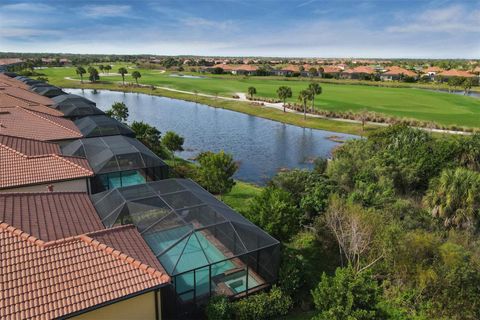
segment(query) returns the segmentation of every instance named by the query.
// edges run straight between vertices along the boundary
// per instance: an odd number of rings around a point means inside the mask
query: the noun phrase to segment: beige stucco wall
[[[8,189],[4,189],[0,190],[0,192],[48,192],[47,185],[53,185],[53,191],[67,191],[84,192],[88,192],[87,185],[87,179],[76,179],[78,180],[73,180],[60,182],[56,182],[36,185],[31,186],[19,187]]]
[[[156,315],[155,310],[155,292],[149,292],[142,295],[115,303],[69,319],[82,320],[96,320],[100,319],[105,320],[155,320]],[[160,291],[157,295],[160,296]]]

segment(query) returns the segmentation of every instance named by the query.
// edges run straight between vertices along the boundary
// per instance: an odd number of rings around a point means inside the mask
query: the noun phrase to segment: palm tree
[[[80,76],[81,80],[82,85],[83,83],[83,74],[87,73],[86,72],[86,71],[82,66],[78,66],[76,69],[76,74]]]
[[[253,99],[254,94],[258,93],[257,92],[255,87],[249,87],[248,89],[248,93],[250,96],[253,101]]]
[[[290,87],[284,86],[282,86],[277,89],[277,94],[279,98],[283,101],[283,111],[286,112],[285,106],[287,97],[288,98],[291,98],[292,96],[292,91]]]
[[[123,86],[125,83],[125,74],[129,73],[128,72],[126,68],[122,67],[118,69],[118,73],[121,74],[122,78]]]
[[[307,102],[310,100],[312,100],[313,96],[312,92],[308,89],[305,89],[299,92],[298,100],[302,102],[303,106],[304,115],[304,119],[306,119]]]
[[[312,107],[311,112],[314,113],[315,95],[318,95],[322,93],[322,87],[317,83],[313,82],[309,84],[309,87],[308,87],[312,94]]]
[[[463,168],[457,168],[455,169],[446,169],[441,173],[439,177],[432,182],[424,200],[425,205],[430,209],[432,215],[443,219],[446,227],[473,227],[478,225],[480,202],[480,173]]]
[[[137,86],[138,84],[138,78],[141,78],[141,73],[138,71],[134,71],[133,73],[132,71],[132,77],[136,80]]]

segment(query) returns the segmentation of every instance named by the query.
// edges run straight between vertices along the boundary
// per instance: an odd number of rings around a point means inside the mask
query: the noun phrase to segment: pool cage
[[[74,121],[76,126],[81,132],[83,136],[87,138],[94,137],[104,136],[119,135],[123,135],[133,137],[135,136],[135,133],[126,125],[117,120],[112,118],[105,115],[93,115],[83,117]]]
[[[96,193],[111,189],[118,187],[140,184],[150,181],[154,181],[168,178],[169,172],[168,165],[164,162],[148,148],[136,139],[121,135],[79,139],[71,142],[61,147],[62,154],[69,156],[85,157],[96,175],[90,179],[91,193]]]
[[[134,186],[119,188],[93,195],[92,200],[103,223],[107,227],[126,224],[134,224],[173,281],[173,286],[176,293],[176,303],[198,305],[213,295],[221,294],[235,298],[244,296],[270,286],[276,281],[279,263],[280,245],[278,241],[213,196],[193,181],[182,179],[168,179]]]
[[[81,118],[88,115],[102,115],[106,114],[103,111],[96,107],[96,103],[83,97],[77,95],[71,94],[64,94],[51,98],[54,102],[53,108],[58,110],[63,113],[65,117],[73,120]]]

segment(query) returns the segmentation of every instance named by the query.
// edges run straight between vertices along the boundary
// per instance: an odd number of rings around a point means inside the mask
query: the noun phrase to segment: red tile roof
[[[435,73],[444,71],[445,70],[439,67],[433,66],[434,67],[429,67],[423,70],[422,71],[422,72],[427,73],[431,72],[435,72]]]
[[[470,73],[467,71],[453,69],[439,73],[438,75],[442,76],[453,77],[468,77],[466,78],[474,77],[475,75]]]
[[[31,185],[89,177],[94,174],[86,159],[74,157],[63,156],[56,154],[40,154],[40,151],[49,149],[44,145],[33,146],[35,141],[29,141],[27,146],[20,149],[23,153],[12,148],[12,146],[21,146],[23,142],[10,142],[7,144],[0,144],[0,180],[0,189],[10,188],[27,185]],[[37,152],[32,157],[24,153]]]
[[[50,141],[74,139],[81,138],[82,134],[72,121],[62,118],[49,115],[19,107],[7,107],[3,108],[0,108],[0,134],[5,135],[27,138],[45,141]]]
[[[29,110],[43,113],[61,117],[63,113],[55,109],[49,107],[24,100],[20,99],[5,93],[0,90],[0,108],[7,107],[14,107],[18,106]]]
[[[382,74],[387,75],[402,75],[402,74],[406,76],[413,77],[417,76],[418,75],[414,72],[410,70],[405,69],[397,66],[391,66],[393,67],[389,67],[385,73]]]
[[[249,71],[254,71],[258,70],[258,67],[253,65],[248,65],[244,64],[240,65],[219,64],[215,65],[214,64],[213,68],[217,68],[217,67],[221,68],[226,71],[236,71],[240,70]]]
[[[95,230],[99,230],[104,228],[98,215],[90,200],[88,194],[79,192],[43,192],[39,193],[0,193],[0,220],[16,228],[20,229],[41,240],[46,241],[51,241],[87,233]],[[99,238],[95,238],[101,242]]]
[[[353,73],[358,73],[373,74],[375,73],[374,69],[368,66],[360,66],[350,69],[344,71],[344,73],[352,74]]]
[[[9,136],[0,135],[0,144],[8,147],[24,155],[29,156],[33,156],[49,154],[61,154],[60,147],[55,143],[47,142],[43,142],[31,139],[27,139]]]
[[[0,73],[0,87],[14,87],[26,89],[28,90],[29,88],[30,87],[26,84],[16,79],[10,77],[2,73]]]
[[[0,251],[3,257],[0,261],[2,290],[2,304],[0,304],[0,317],[8,319],[51,319],[67,315],[133,294],[156,288],[168,283],[170,279],[167,275],[123,253],[116,247],[111,247],[94,239],[94,234],[82,235],[49,242],[45,242],[5,223],[0,223]],[[119,227],[128,229],[134,237],[140,237],[135,228],[130,226]],[[119,229],[110,229],[114,234]]]
[[[338,73],[342,71],[340,68],[341,67],[333,66],[324,66],[322,67],[324,71],[322,72],[327,73]]]
[[[0,92],[4,93],[17,98],[28,102],[32,104],[38,104],[42,105],[49,106],[54,104],[54,101],[51,99],[21,88],[11,86],[13,87],[5,87],[0,90]]]
[[[2,58],[4,59],[0,59],[0,65],[5,65],[19,63],[23,61],[22,59],[16,58]]]

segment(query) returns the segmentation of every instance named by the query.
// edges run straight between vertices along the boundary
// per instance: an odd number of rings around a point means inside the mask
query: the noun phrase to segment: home
[[[415,72],[396,66],[391,66],[393,67],[388,67],[386,71],[384,73],[380,74],[380,79],[383,81],[395,81],[402,80],[407,77],[410,77],[415,79],[419,76]]]
[[[94,173],[85,159],[61,155],[59,146],[55,143],[45,142],[35,140],[16,137],[0,135],[0,192],[27,192],[50,191],[54,190],[63,191],[74,191],[89,192],[89,186],[88,178],[92,177]]]
[[[451,69],[438,73],[435,78],[436,81],[445,82],[446,82],[451,78],[478,78],[477,76],[467,71],[461,70]]]
[[[340,73],[340,77],[343,79],[351,79],[366,80],[372,80],[375,74],[375,70],[372,68],[368,66],[359,66],[354,68],[345,70]]]

